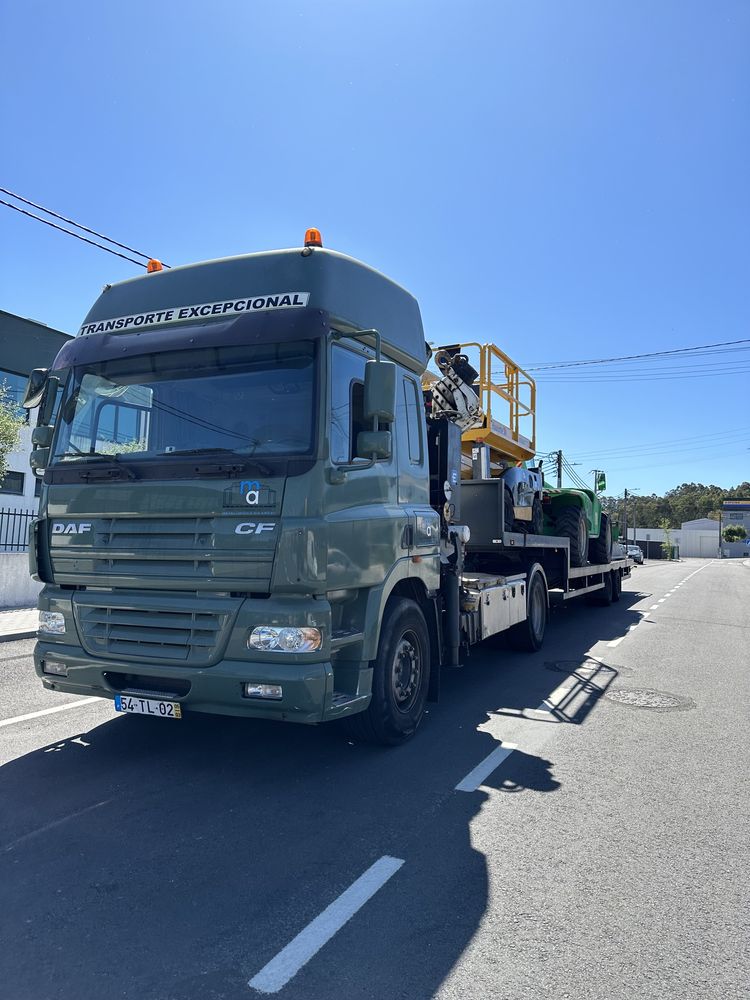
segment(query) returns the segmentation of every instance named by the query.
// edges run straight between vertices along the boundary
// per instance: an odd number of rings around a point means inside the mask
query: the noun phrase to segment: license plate
[[[181,705],[175,702],[163,701],[123,695],[116,695],[114,700],[115,710],[119,712],[151,715],[166,718],[182,719]]]

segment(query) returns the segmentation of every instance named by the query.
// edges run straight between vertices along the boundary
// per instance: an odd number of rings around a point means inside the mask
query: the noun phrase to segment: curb
[[[31,638],[36,638],[37,634],[37,630],[36,629],[30,630],[13,633],[8,633],[0,634],[0,643]]]

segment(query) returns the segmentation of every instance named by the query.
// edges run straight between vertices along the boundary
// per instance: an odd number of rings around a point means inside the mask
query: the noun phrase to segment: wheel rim
[[[416,634],[412,630],[404,632],[396,647],[391,670],[391,686],[396,708],[403,713],[409,712],[414,706],[418,698],[421,685],[422,672],[422,656],[420,643]]]
[[[529,599],[529,607],[528,611],[529,621],[533,633],[536,637],[540,636],[543,628],[545,613],[544,602],[540,585],[536,584],[532,587]]]

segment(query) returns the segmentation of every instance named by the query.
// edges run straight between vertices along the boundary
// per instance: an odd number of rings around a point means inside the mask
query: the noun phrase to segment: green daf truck
[[[525,517],[523,482],[513,494],[487,464],[462,469],[462,422],[449,400],[477,374],[456,347],[444,348],[440,371],[424,381],[430,360],[417,301],[400,286],[358,260],[324,248],[316,231],[308,231],[304,246],[165,269],[151,261],[149,273],[104,288],[74,339],[64,346],[51,369],[32,372],[24,405],[40,408],[31,463],[43,482],[39,515],[30,533],[31,573],[43,583],[35,667],[46,689],[113,699],[116,711],[177,719],[196,711],[312,724],[341,719],[359,739],[395,745],[414,735],[428,701],[439,695],[441,669],[460,666],[471,645],[504,632],[516,648],[540,648],[551,602],[589,593],[602,604],[617,599],[629,560],[572,567],[568,539],[506,530]],[[530,440],[512,419],[497,432],[529,451]],[[501,396],[519,391],[509,376]]]

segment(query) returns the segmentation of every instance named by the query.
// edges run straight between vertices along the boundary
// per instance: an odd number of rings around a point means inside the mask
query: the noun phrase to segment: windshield
[[[72,369],[60,408],[54,458],[55,462],[78,462],[93,457],[127,455],[129,460],[200,452],[229,451],[245,456],[309,454],[313,448],[314,346],[311,342],[290,342],[270,345],[218,347],[160,353],[85,365]]]

